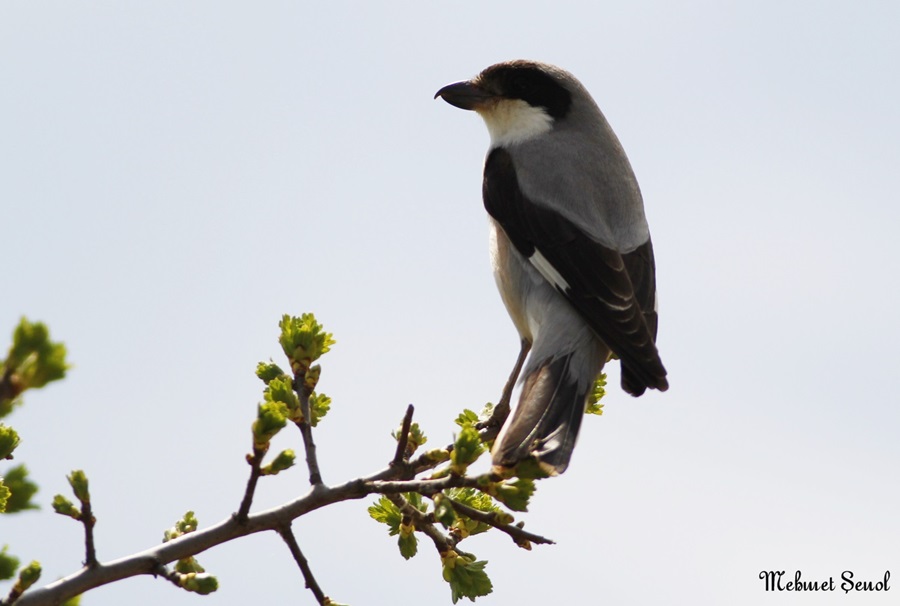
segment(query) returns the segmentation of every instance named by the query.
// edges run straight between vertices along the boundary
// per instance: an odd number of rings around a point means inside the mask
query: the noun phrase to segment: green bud
[[[183,517],[177,521],[173,527],[165,531],[164,534],[163,542],[167,542],[188,533],[196,531],[199,525],[199,523],[193,511],[187,511]]]
[[[307,390],[311,392],[316,388],[321,374],[321,365],[315,365],[310,367],[305,374],[304,381],[304,385]]]
[[[432,464],[438,464],[450,460],[451,454],[445,449],[432,449],[421,455],[425,463]]]
[[[284,315],[279,325],[281,332],[279,341],[285,354],[291,362],[291,368],[295,375],[305,375],[311,364],[330,350],[330,348],[335,342],[331,334],[324,331],[322,326],[316,320],[313,314],[305,313],[300,318]]]
[[[38,561],[33,561],[20,571],[16,587],[20,589],[23,592],[30,588],[33,584],[39,580],[42,571],[41,566]]]
[[[262,475],[275,475],[282,471],[288,469],[294,465],[296,457],[293,450],[288,449],[280,452],[274,460],[268,465],[262,468]]]
[[[257,377],[259,378],[268,385],[270,381],[278,377],[287,376],[279,366],[271,361],[269,363],[259,362],[257,366],[256,373]]]
[[[3,424],[0,424],[0,460],[12,459],[12,453],[20,443],[20,439],[17,433],[14,429]]]
[[[258,406],[258,415],[252,426],[254,448],[263,451],[268,449],[270,440],[282,429],[286,426],[288,416],[289,412],[287,406],[281,402],[267,402]]]
[[[53,497],[52,506],[55,512],[61,515],[63,515],[79,521],[81,520],[81,511],[73,505],[74,504],[62,495],[57,494]]]
[[[594,383],[592,391],[589,397],[588,404],[586,408],[586,414],[603,415],[603,404],[599,403],[606,393],[605,387],[607,383],[607,378],[606,374],[601,372]]]
[[[203,573],[190,573],[179,576],[179,582],[180,586],[188,591],[203,595],[207,595],[215,592],[218,588],[218,582],[216,577]]]
[[[464,427],[468,424],[475,425],[479,420],[479,416],[473,411],[468,409],[464,409],[463,412],[458,415],[454,422],[461,427]]]
[[[87,477],[83,470],[73,470],[67,479],[76,497],[81,503],[86,504],[90,502],[90,497]]]
[[[541,463],[537,458],[533,456],[518,463],[513,470],[510,470],[511,474],[508,477],[516,476],[520,478],[535,479],[541,479],[551,477],[546,467],[542,467]]]
[[[529,501],[535,490],[534,480],[529,479],[519,478],[513,481],[504,481],[496,486],[496,491],[495,498],[514,511],[527,511],[527,506]]]
[[[8,504],[9,497],[11,496],[11,492],[7,486],[3,482],[3,478],[0,478],[0,513],[5,512]]]
[[[498,523],[508,525],[513,523],[515,518],[507,512],[501,511],[497,511],[495,514],[495,519]]]
[[[451,470],[458,475],[464,475],[469,465],[479,458],[485,449],[481,441],[479,433],[472,424],[468,423],[463,425],[461,430],[455,441],[453,450],[451,453]]]
[[[181,574],[200,573],[206,572],[205,570],[194,557],[189,557],[177,561],[174,568],[176,572]]]
[[[332,402],[331,398],[324,394],[310,393],[309,400],[311,417],[311,426],[316,427],[321,419],[329,412]]]
[[[300,400],[293,388],[292,380],[286,375],[282,375],[271,380],[264,391],[264,398],[266,402],[278,402],[284,404],[289,413],[287,417],[293,420],[302,419],[302,412],[300,408]]]
[[[427,437],[421,429],[418,423],[414,422],[410,426],[407,438],[407,443],[405,453],[408,458],[422,445],[427,442]],[[401,436],[402,426],[391,433],[392,437],[399,441]]]

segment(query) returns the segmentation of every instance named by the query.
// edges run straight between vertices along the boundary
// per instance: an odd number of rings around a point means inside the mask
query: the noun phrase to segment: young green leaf
[[[73,505],[74,504],[62,495],[58,494],[53,497],[52,505],[53,509],[57,513],[71,518],[80,521],[81,517],[81,511]]]
[[[393,536],[399,533],[399,527],[402,520],[402,516],[399,510],[386,496],[382,495],[377,502],[368,508],[368,512],[371,517],[378,522],[386,524],[389,528],[389,535]]]
[[[311,313],[305,313],[300,318],[284,315],[279,325],[281,332],[279,341],[285,354],[291,362],[291,368],[295,375],[304,376],[312,363],[330,350],[330,348],[335,342],[331,333],[327,333]]]
[[[607,383],[607,377],[605,373],[600,373],[594,383],[592,391],[589,397],[588,404],[586,408],[586,414],[594,414],[599,416],[603,414],[603,407],[605,405],[599,402],[604,397],[606,392],[605,387]]]
[[[5,512],[10,513],[39,508],[37,504],[33,503],[31,500],[38,490],[38,486],[28,478],[28,471],[24,465],[19,465],[9,469],[3,479],[3,482],[11,493],[6,506]],[[4,511],[1,507],[0,511]]]
[[[408,434],[405,455],[409,457],[422,445],[427,442],[427,438],[417,422],[413,422],[410,426]],[[395,430],[390,434],[399,442],[402,426]]]
[[[164,535],[163,542],[167,542],[186,534],[196,531],[199,525],[199,523],[193,511],[187,511],[183,517],[175,523],[173,527],[164,531]]]
[[[206,572],[205,570],[193,556],[176,561],[174,569],[176,572],[181,574],[200,573]]]
[[[5,368],[4,372],[14,377],[13,384],[17,393],[13,393],[11,399],[15,399],[25,389],[42,387],[48,383],[63,378],[68,367],[65,359],[67,350],[63,344],[52,342],[49,337],[49,330],[42,322],[31,322],[23,317],[14,331],[13,342],[4,364]]]
[[[268,363],[263,362],[259,362],[257,366],[256,373],[257,377],[267,384],[272,380],[278,377],[285,377],[287,376],[279,366],[270,360]]]
[[[511,510],[524,512],[527,511],[528,502],[535,490],[534,480],[522,478],[518,478],[513,481],[505,481],[496,485],[496,489],[495,498],[501,502]]]
[[[312,417],[311,422],[311,426],[316,427],[320,420],[325,417],[330,409],[332,400],[331,398],[324,394],[317,394],[314,392],[309,395],[310,412]]]
[[[471,488],[453,488],[445,491],[447,497],[474,509],[488,513],[493,512],[498,516],[498,521],[502,523],[511,523],[513,518],[501,510],[489,495]],[[463,538],[490,530],[491,526],[483,522],[471,519],[459,513],[457,521],[452,525]]]
[[[5,545],[0,552],[0,580],[8,580],[13,578],[20,564],[19,559],[8,553],[8,545]]]
[[[400,551],[402,557],[407,560],[416,555],[417,551],[417,539],[414,532],[415,528],[413,524],[406,525],[401,522],[399,529],[399,533],[398,544]]]
[[[465,423],[462,427],[460,432],[455,441],[453,450],[451,453],[451,469],[455,474],[464,475],[469,465],[476,461],[485,450],[478,432],[471,423]]]
[[[434,496],[435,511],[434,512],[435,519],[445,527],[449,529],[452,526],[457,522],[457,517],[449,498],[444,493],[439,493]]]
[[[19,573],[18,579],[15,585],[15,588],[19,589],[20,593],[25,591],[38,581],[42,573],[41,565],[36,561],[32,561],[31,563],[22,569]]]
[[[293,466],[295,463],[296,456],[293,450],[288,449],[279,453],[277,457],[272,462],[261,469],[262,475],[275,475]]]
[[[196,593],[200,595],[207,595],[214,592],[218,589],[218,582],[216,577],[203,573],[189,573],[187,574],[179,575],[178,579],[180,586],[188,591]]]
[[[484,569],[488,561],[478,561],[470,554],[460,554],[453,550],[441,554],[443,570],[443,577],[451,586],[451,597],[454,604],[464,597],[474,602],[475,598],[487,595],[492,592],[492,584]]]
[[[254,444],[254,448],[259,450],[266,451],[272,438],[282,429],[286,426],[289,413],[287,406],[281,402],[267,402],[258,406],[258,415],[252,426],[252,431]]]
[[[20,439],[16,431],[11,427],[1,424],[0,425],[0,460],[12,459],[12,453],[20,443]]]
[[[89,483],[86,475],[83,470],[74,470],[66,477],[76,497],[82,504],[86,504],[90,502]]]
[[[280,403],[284,405],[288,412],[288,416],[291,420],[299,422],[303,420],[303,416],[300,406],[300,401],[297,395],[293,389],[292,380],[286,375],[281,375],[270,380],[264,391],[264,400],[268,403]]]
[[[460,427],[464,427],[468,424],[472,425],[476,424],[479,420],[479,416],[473,411],[469,409],[464,409],[457,417],[454,422]]]

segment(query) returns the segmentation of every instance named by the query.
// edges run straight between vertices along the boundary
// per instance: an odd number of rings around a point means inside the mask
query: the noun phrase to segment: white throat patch
[[[522,100],[514,99],[501,99],[493,103],[476,108],[477,113],[482,117],[485,122],[491,138],[491,149],[511,144],[520,143],[552,130],[554,119],[541,107],[535,107]]]

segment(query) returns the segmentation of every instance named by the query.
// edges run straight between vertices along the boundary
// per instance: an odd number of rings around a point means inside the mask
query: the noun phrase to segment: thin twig
[[[285,542],[299,567],[304,577],[307,588],[311,590],[320,605],[324,605],[328,603],[328,599],[318,584],[309,565],[308,561],[301,551],[298,543],[291,529],[290,522],[275,529]]]
[[[177,575],[174,571],[170,571],[161,563],[158,562],[152,573],[156,576],[160,577],[170,582],[177,587],[182,588],[182,586]]]
[[[12,606],[21,597],[23,593],[18,583],[15,583],[7,596],[4,600],[0,600],[0,606]]]
[[[544,544],[556,544],[553,540],[528,532],[518,526],[501,522],[497,518],[497,512],[485,512],[471,507],[453,499],[448,499],[451,505],[456,512],[472,519],[489,525],[509,535],[518,546],[529,549],[529,543]]]
[[[253,454],[247,456],[247,462],[251,467],[251,471],[242,501],[235,517],[239,523],[245,523],[247,519],[259,477],[261,476],[261,466],[262,460],[265,454],[265,450],[254,447]]]
[[[89,568],[96,568],[99,564],[96,554],[95,543],[93,529],[96,523],[96,519],[93,515],[90,500],[85,500],[82,504],[80,519],[84,527],[85,533],[85,560],[84,565]]]
[[[376,481],[367,483],[366,487],[373,493],[388,495],[409,492],[415,492],[425,496],[429,496],[449,488],[466,487],[479,488],[482,481],[479,477],[448,475],[438,479],[411,480],[405,481]],[[490,479],[493,481],[493,475]]]
[[[303,376],[295,375],[293,386],[299,397],[300,403],[300,409],[303,416],[303,421],[294,423],[298,426],[303,438],[307,465],[309,472],[309,483],[314,486],[323,484],[323,482],[317,459],[316,448],[313,438],[311,424],[311,410],[309,398],[312,392],[310,388],[305,385]]]
[[[431,522],[428,517],[415,507],[399,494],[386,494],[387,498],[399,509],[401,513],[410,517],[416,529],[422,532],[431,539],[439,553],[443,554],[455,548],[455,542],[452,538],[445,535]]]
[[[311,485],[320,485],[323,483],[317,460],[316,451],[316,446],[313,439],[311,425],[305,421],[296,423],[300,431],[303,438],[307,464],[309,471],[309,481]]]
[[[406,450],[408,445],[409,433],[411,427],[414,408],[412,404],[409,404],[403,419],[397,445],[395,455],[390,465],[393,467],[401,466],[408,457]]]

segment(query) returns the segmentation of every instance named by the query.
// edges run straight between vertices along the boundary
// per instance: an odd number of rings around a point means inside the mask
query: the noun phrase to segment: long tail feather
[[[553,360],[549,360],[525,378],[520,398],[497,438],[492,453],[494,466],[511,467],[534,454],[543,466],[554,473],[563,473],[568,466],[584,413],[587,394],[583,388],[579,389],[568,370],[574,354],[570,354]]]

